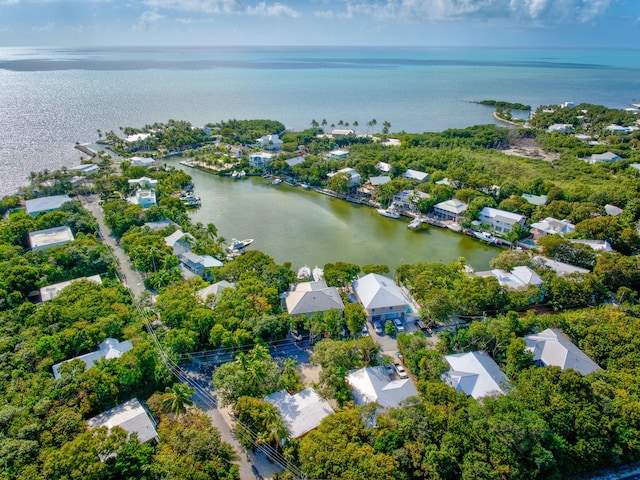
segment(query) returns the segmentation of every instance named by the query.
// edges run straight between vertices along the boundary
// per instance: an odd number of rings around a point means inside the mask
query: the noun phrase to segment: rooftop
[[[308,388],[291,396],[286,390],[273,393],[265,398],[264,401],[272,404],[280,411],[282,418],[290,433],[292,438],[298,438],[302,436],[319,425],[324,418],[334,413],[331,406],[311,388]]]
[[[27,200],[25,202],[26,213],[33,216],[43,212],[47,212],[58,209],[65,203],[71,201],[70,195],[57,195],[44,197]]]
[[[71,280],[50,285],[40,288],[40,296],[42,303],[53,299],[60,295],[62,290],[74,282],[84,280],[93,282],[98,284],[102,284],[102,281],[100,275],[96,275],[88,277],[83,277]]]
[[[383,367],[379,366],[359,369],[349,372],[346,379],[352,389],[356,405],[360,406],[375,402],[379,404],[383,407],[397,407],[408,398],[419,395],[411,379],[391,380]]]
[[[545,366],[557,366],[564,370],[567,369],[572,369],[579,372],[583,375],[602,370],[598,365],[575,345],[570,340],[564,333],[554,328],[549,328],[537,334],[528,335],[524,337],[527,345],[527,350],[533,353],[534,361],[540,362]]]
[[[443,379],[448,385],[477,399],[490,395],[501,394],[505,394],[505,389],[508,384],[508,379],[495,362],[486,352],[478,351],[451,355],[445,356],[446,362],[450,365],[451,369],[443,375]]]
[[[87,420],[87,424],[88,428],[97,428],[103,426],[109,429],[115,427],[119,427],[130,433],[136,433],[140,442],[157,441],[158,435],[154,423],[138,400],[135,398]]]
[[[353,282],[353,288],[358,298],[366,310],[377,308],[392,307],[406,304],[406,301],[400,289],[392,279],[375,273],[371,273]]]
[[[131,341],[124,341],[120,342],[113,338],[108,338],[99,344],[99,349],[95,351],[53,365],[52,369],[54,376],[56,379],[60,378],[59,368],[62,364],[76,360],[80,360],[85,363],[85,369],[87,370],[93,367],[95,363],[103,359],[107,359],[120,358],[124,352],[125,353],[133,348]]]
[[[32,250],[37,250],[63,244],[75,240],[71,229],[67,226],[61,226],[29,233],[29,242]]]

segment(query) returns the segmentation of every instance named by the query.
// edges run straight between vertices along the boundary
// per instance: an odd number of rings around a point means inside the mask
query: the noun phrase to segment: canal
[[[196,195],[202,198],[202,207],[189,213],[193,222],[214,223],[220,235],[228,240],[254,238],[255,242],[249,248],[260,250],[273,258],[279,265],[289,260],[295,270],[305,265],[311,268],[341,261],[358,264],[386,264],[392,272],[400,263],[429,262],[450,262],[462,257],[477,270],[489,269],[489,262],[501,251],[465,235],[432,226],[424,227],[418,231],[412,231],[407,228],[409,220],[405,218],[395,220],[381,216],[372,208],[329,197],[314,191],[282,184],[275,186],[260,177],[246,177],[240,180],[214,175],[181,165],[172,160],[168,162],[192,175]]]

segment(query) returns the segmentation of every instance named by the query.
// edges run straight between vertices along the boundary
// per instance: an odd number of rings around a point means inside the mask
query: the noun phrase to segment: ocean
[[[171,119],[186,120],[197,126],[222,120],[267,118],[282,121],[288,129],[299,130],[308,127],[313,120],[331,123],[358,121],[358,132],[366,132],[369,120],[377,119],[377,132],[385,120],[391,124],[391,131],[425,132],[493,122],[492,109],[471,102],[487,99],[526,103],[534,107],[568,101],[600,104],[623,109],[640,96],[640,50],[587,50],[484,48],[245,47],[144,48],[59,49],[53,48],[0,48],[0,165],[5,180],[0,184],[0,195],[10,194],[26,183],[29,172],[78,164],[81,156],[73,147],[76,141],[91,143],[98,139],[97,129],[119,133],[122,126],[138,127]]]

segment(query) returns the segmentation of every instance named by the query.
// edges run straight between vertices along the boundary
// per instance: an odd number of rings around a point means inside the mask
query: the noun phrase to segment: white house
[[[555,328],[551,328],[538,333],[525,336],[526,350],[533,354],[533,360],[540,366],[555,366],[559,367],[563,370],[570,369],[577,371],[583,375],[602,370],[598,365],[575,345],[570,340],[564,333]]]
[[[552,133],[552,132],[565,133],[571,132],[574,128],[575,127],[571,124],[553,124],[547,128],[547,132]]]
[[[337,149],[331,151],[327,153],[327,158],[333,160],[339,160],[348,158],[349,152],[345,150]]]
[[[41,213],[47,213],[58,209],[65,203],[71,201],[71,198],[67,195],[56,195],[54,196],[50,196],[31,199],[25,201],[25,209],[27,214],[31,216],[35,216]]]
[[[152,134],[148,133],[136,133],[138,134],[133,134],[128,136],[125,138],[125,142],[129,143],[133,143],[147,139]]]
[[[173,249],[173,254],[177,256],[181,254],[191,250],[191,245],[195,244],[196,240],[190,233],[186,233],[179,229],[170,235],[164,238],[165,244]]]
[[[383,367],[377,366],[351,371],[347,374],[346,381],[350,385],[354,399],[356,404],[360,406],[375,402],[384,408],[394,408],[398,407],[409,398],[417,396],[418,393],[414,384],[409,378],[396,380],[391,380],[389,376]]]
[[[286,162],[289,167],[293,167],[302,163],[306,160],[303,156],[298,156],[296,157],[290,158],[284,161]]]
[[[37,250],[49,248],[67,243],[73,241],[74,237],[71,229],[67,226],[62,226],[33,232],[29,232],[29,243],[32,250]]]
[[[330,134],[334,137],[353,136],[355,135],[355,131],[352,129],[333,129]]]
[[[556,234],[562,236],[575,231],[575,225],[568,220],[559,220],[552,217],[548,217],[541,221],[530,224],[530,230],[535,240],[549,234]]]
[[[546,257],[540,256],[536,256],[532,258],[534,262],[541,267],[545,267],[550,269],[557,274],[555,275],[561,276],[578,273],[581,274],[586,274],[590,272],[590,270],[554,260]]]
[[[353,282],[353,289],[356,297],[364,308],[368,318],[371,321],[384,321],[396,318],[404,319],[405,315],[407,303],[400,289],[392,279],[375,273],[371,273]]]
[[[88,163],[90,164],[82,164],[70,167],[66,170],[78,173],[82,175],[89,175],[95,173],[99,171],[99,166],[94,164]]]
[[[284,299],[287,312],[292,316],[310,315],[319,312],[325,312],[334,309],[344,312],[344,304],[336,287],[328,287],[324,280],[310,282],[303,282],[291,286],[291,290],[282,294]]]
[[[334,411],[327,401],[321,397],[312,388],[308,388],[293,395],[284,390],[270,394],[264,400],[277,408],[285,425],[291,434],[291,438],[299,438],[319,426],[324,418],[334,413]]]
[[[606,204],[604,208],[607,215],[612,216],[616,216],[620,215],[623,211],[624,210],[620,208],[615,205],[610,204]]]
[[[411,190],[403,190],[392,197],[392,202],[399,208],[414,212],[417,212],[417,203],[422,199],[426,199],[430,198],[430,195],[424,192]]]
[[[545,195],[536,195],[525,193],[521,195],[528,203],[537,206],[542,206],[546,204],[548,199],[549,198]]]
[[[95,362],[105,359],[108,360],[121,357],[125,353],[133,348],[131,341],[124,341],[120,342],[113,338],[108,338],[99,344],[99,349],[97,350],[54,365],[52,368],[53,374],[56,379],[60,378],[59,370],[61,365],[75,360],[79,360],[85,363],[85,371],[95,366]]]
[[[467,204],[457,199],[451,199],[439,203],[433,206],[433,211],[434,215],[446,220],[452,220],[456,221],[460,219],[468,208]]]
[[[481,223],[490,227],[495,231],[499,233],[507,233],[511,231],[516,223],[518,223],[524,227],[525,217],[522,215],[490,207],[484,207],[479,214],[479,219]]]
[[[155,164],[155,159],[148,157],[133,156],[129,160],[131,164],[132,167],[136,167],[139,166],[143,167],[147,167],[151,166]]]
[[[135,398],[100,414],[88,420],[87,425],[89,429],[103,427],[110,429],[115,427],[119,427],[129,433],[136,433],[140,443],[154,442],[158,443],[158,434],[156,430],[154,422],[138,400]]]
[[[207,272],[206,268],[217,268],[223,266],[223,263],[210,255],[198,255],[190,251],[186,251],[178,255],[179,265],[183,271],[183,275],[187,278],[197,275],[209,280],[211,275]]]
[[[376,168],[382,172],[384,173],[388,173],[390,172],[392,167],[391,166],[389,163],[385,162],[379,162],[376,164]]]
[[[257,140],[258,145],[262,148],[266,150],[280,150],[284,142],[280,139],[278,134],[273,134],[271,135],[266,135],[258,139]]]
[[[419,183],[423,183],[429,180],[430,175],[428,173],[411,169],[407,169],[402,176],[407,179],[411,180],[415,180]]]
[[[342,169],[337,172],[327,174],[328,178],[341,173],[347,173],[350,179],[349,187],[356,187],[361,184],[362,178],[360,174],[356,170],[352,168],[347,167]]]
[[[543,281],[537,273],[527,266],[518,266],[513,268],[511,272],[508,272],[502,269],[493,269],[488,271],[476,272],[475,275],[482,277],[488,277],[492,276],[496,278],[501,286],[514,290],[524,289],[530,286],[536,286],[540,287],[543,283]]]
[[[449,355],[445,356],[445,360],[449,365],[451,369],[442,376],[443,380],[449,385],[459,391],[463,392],[476,400],[491,395],[500,395],[504,393],[509,384],[508,379],[495,362],[486,352],[480,351]]]
[[[223,280],[207,286],[197,291],[196,294],[203,302],[210,302],[206,304],[211,307],[213,306],[223,291],[228,288],[233,288],[235,284],[230,282]]]
[[[274,155],[266,152],[256,152],[249,155],[249,163],[252,168],[262,168],[272,159]]]
[[[390,182],[392,177],[388,176],[373,176],[369,178],[369,184],[374,187],[378,187],[385,184]]]
[[[579,239],[569,239],[568,241],[572,243],[581,244],[589,246],[593,250],[599,252],[608,252],[612,250],[610,243],[606,240],[599,240],[585,239],[587,240]]]
[[[76,279],[49,285],[39,289],[41,302],[45,302],[53,299],[57,297],[61,294],[62,290],[74,282],[84,280],[92,282],[100,285],[102,282],[100,275],[93,275],[93,276],[77,278]]]
[[[622,158],[615,153],[608,151],[600,154],[594,154],[589,157],[585,157],[585,161],[590,164],[607,163],[617,161]]]
[[[134,195],[127,198],[127,201],[133,204],[137,204],[141,206],[145,209],[156,205],[156,195],[155,191],[158,181],[157,179],[152,179],[147,176],[136,179],[129,179],[128,181],[129,185],[138,185]]]

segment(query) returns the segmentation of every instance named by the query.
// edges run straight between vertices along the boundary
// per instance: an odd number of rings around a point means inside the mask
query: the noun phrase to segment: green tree
[[[352,336],[355,336],[361,332],[366,323],[367,319],[366,313],[363,308],[359,303],[346,303],[344,311],[344,318],[348,328]]]
[[[166,394],[163,400],[164,407],[170,412],[177,416],[179,416],[187,412],[187,407],[193,406],[193,402],[190,397],[195,393],[195,389],[190,387],[185,383],[176,383],[165,389]]]

